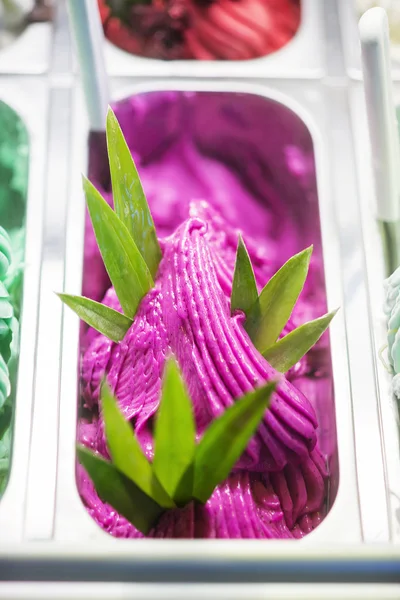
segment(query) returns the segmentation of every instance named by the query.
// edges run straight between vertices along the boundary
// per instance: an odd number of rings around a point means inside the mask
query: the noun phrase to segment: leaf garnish
[[[165,489],[178,505],[184,505],[191,500],[193,487],[193,470],[189,469],[195,453],[195,426],[191,401],[188,395],[175,360],[169,359],[166,364],[164,375],[161,400],[157,416],[154,435],[155,451],[153,464],[154,470],[159,480]]]
[[[94,484],[99,497],[105,502],[109,504],[135,526],[139,530],[146,535],[152,528],[164,510],[164,509],[148,496],[128,478],[123,475],[114,465],[98,455],[93,453],[83,446],[78,446],[77,452],[79,460],[89,475]]]
[[[146,263],[153,278],[155,278],[161,257],[161,250],[159,245],[153,220],[142,186],[141,182],[130,151],[114,112],[109,108],[107,115],[106,130],[108,151],[115,211],[128,230]]]
[[[274,368],[280,372],[285,373],[299,361],[317,342],[328,327],[333,318],[337,312],[338,309],[321,317],[300,326],[278,341],[265,351],[263,355]]]
[[[241,235],[239,235],[234,274],[233,279],[231,297],[231,314],[238,309],[247,312],[253,304],[257,302],[258,294],[256,282],[250,258],[248,252]]]
[[[83,177],[83,185],[89,211],[98,246],[105,266],[124,313],[128,318],[133,318],[140,302],[145,295],[154,285],[152,277],[147,265],[126,227],[96,189],[87,178]]]
[[[275,274],[264,287],[257,300],[247,312],[247,318],[245,324],[245,328],[256,348],[263,354],[277,339],[289,319],[295,304],[303,288],[307,275],[312,250],[312,246],[290,258]]]
[[[194,419],[188,397],[176,363],[171,359],[167,364],[163,385],[161,413],[156,421],[155,455],[160,457],[152,464],[148,463],[130,426],[118,408],[117,402],[106,383],[102,385],[102,412],[104,420],[106,440],[113,462],[107,461],[78,444],[78,457],[91,477],[100,497],[123,515],[145,534],[151,529],[162,512],[175,506],[184,506],[192,500],[206,502],[217,485],[226,478],[245,449],[268,405],[276,384],[272,382],[247,394],[237,401],[209,426],[200,443],[196,447]],[[168,493],[176,499],[175,505]],[[171,449],[167,447],[168,442],[173,444]]]
[[[271,382],[251,392],[239,399],[218,418],[214,420],[204,434],[196,450],[195,463],[194,497],[204,504],[212,494],[217,484],[226,479],[237,461],[246,448],[269,404],[271,396],[276,386],[276,382]]]
[[[115,342],[121,341],[132,324],[132,320],[121,313],[103,304],[85,297],[71,295],[62,293],[58,293],[59,298],[68,306],[87,324]]]
[[[103,382],[101,393],[101,404],[105,427],[107,443],[113,463],[117,469],[132,481],[146,494],[161,506],[165,508],[175,507],[174,503],[155,476],[153,468],[143,453],[142,449],[130,425],[119,410],[117,403],[107,383]]]

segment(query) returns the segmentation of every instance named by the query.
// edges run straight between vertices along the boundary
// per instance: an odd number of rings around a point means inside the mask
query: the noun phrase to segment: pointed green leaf
[[[141,183],[139,176],[128,147],[114,112],[109,108],[107,116],[106,132],[115,212],[126,226],[145,261],[153,278],[155,278],[161,257],[161,251],[158,241],[152,217]]]
[[[102,414],[104,419],[106,439],[109,450],[113,463],[118,470],[133,481],[138,487],[161,506],[167,508],[173,507],[174,503],[163,488],[157,478],[154,474],[152,466],[143,453],[140,445],[130,425],[125,419],[118,407],[117,402],[107,384],[103,382],[101,393],[101,402]]]
[[[102,501],[109,504],[135,526],[139,530],[146,535],[155,525],[157,521],[164,509],[126,477],[112,464],[101,457],[93,453],[83,446],[78,446],[77,450],[78,458],[92,480],[98,494]]]
[[[98,246],[102,256],[105,266],[122,308],[125,315],[130,318],[134,317],[139,304],[144,295],[153,287],[154,283],[147,266],[135,243],[126,227],[92,184],[84,176],[83,185],[89,211]]]
[[[337,311],[336,310],[319,318],[304,324],[288,334],[277,342],[262,354],[277,371],[285,373],[293,366],[310,350],[328,327],[330,323]]]
[[[185,505],[192,498],[193,484],[193,470],[187,471],[193,459],[195,451],[195,426],[191,401],[188,395],[175,360],[169,359],[166,364],[162,390],[162,396],[155,427],[155,452],[153,464],[154,470],[159,480],[167,492],[178,504]]]
[[[130,327],[133,321],[121,313],[102,304],[85,297],[70,295],[68,294],[58,293],[59,298],[68,306],[86,323],[110,339],[116,342],[122,340]]]
[[[234,273],[232,286],[231,299],[231,314],[238,308],[246,313],[250,308],[258,299],[258,294],[256,282],[250,258],[246,247],[241,236],[239,236]]]
[[[227,478],[235,464],[246,448],[251,438],[254,434],[269,404],[272,393],[277,385],[273,381],[239,398],[218,418],[214,420],[204,434],[197,448],[195,458],[195,470],[194,497],[205,503],[212,494],[215,487]]]
[[[269,281],[263,289],[258,299],[248,311],[245,328],[256,348],[262,353],[276,341],[287,322],[302,290],[306,279],[312,250],[312,246],[290,258]]]

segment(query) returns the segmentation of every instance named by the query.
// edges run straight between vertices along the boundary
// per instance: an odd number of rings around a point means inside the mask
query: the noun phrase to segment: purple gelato
[[[101,412],[98,406],[100,382],[105,372],[126,419],[130,421],[148,459],[153,457],[153,418],[160,400],[161,379],[167,353],[174,352],[193,403],[198,438],[213,419],[242,394],[276,377],[276,372],[258,352],[244,330],[244,313],[230,314],[230,298],[238,234],[242,232],[251,258],[259,291],[288,257],[313,242],[314,250],[308,281],[283,335],[305,321],[324,314],[326,307],[312,145],[307,129],[292,112],[276,103],[248,94],[162,92],[136,96],[117,105],[116,113],[135,159],[154,219],[163,253],[154,288],[143,298],[133,323],[122,342],[115,343],[91,329],[83,332],[81,378],[85,416],[79,423],[78,438],[82,443],[108,457]],[[297,538],[313,530],[326,514],[329,459],[336,447],[325,440],[320,448],[316,411],[324,402],[333,403],[328,336],[324,335],[312,351],[282,378],[259,429],[228,479],[216,488],[208,502],[166,512],[151,532],[150,537],[271,538]],[[100,499],[84,469],[78,465],[78,487],[88,511],[102,528],[117,537],[144,537],[133,526]],[[113,289],[109,285],[88,220],[85,251],[84,294],[100,300],[117,310],[121,310]],[[97,152],[95,162],[91,162],[90,175],[105,196],[112,201],[105,154]]]

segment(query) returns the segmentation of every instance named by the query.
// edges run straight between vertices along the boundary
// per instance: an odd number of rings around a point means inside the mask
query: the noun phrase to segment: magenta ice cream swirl
[[[239,311],[231,315],[230,300],[238,237],[242,233],[251,260],[259,292],[288,258],[311,244],[315,245],[306,285],[282,335],[326,312],[322,257],[316,189],[312,141],[304,126],[292,112],[276,103],[250,94],[161,92],[136,95],[116,105],[116,112],[141,178],[161,244],[162,256],[154,286],[142,300],[133,323],[122,341],[116,343],[86,326],[82,331],[81,391],[85,417],[79,423],[78,440],[109,458],[99,402],[100,384],[105,373],[125,418],[129,420],[148,459],[153,459],[153,422],[160,400],[161,383],[166,357],[172,352],[176,358],[193,403],[198,439],[212,420],[245,393],[278,376],[253,345],[244,328],[245,315]],[[300,538],[314,529],[326,513],[329,461],[335,452],[331,371],[328,334],[324,334],[315,347],[281,378],[268,411],[248,447],[225,482],[219,485],[205,505],[196,503],[163,513],[149,537],[220,538]],[[117,537],[144,537],[138,530],[110,506],[101,501],[84,469],[78,464],[78,488],[88,511],[103,530]],[[120,305],[108,279],[88,220],[85,241],[84,294],[120,311]],[[112,200],[104,139],[92,139],[89,177],[111,205]]]
[[[233,270],[232,247],[229,242],[229,227],[216,218],[204,219],[209,210],[205,201],[190,208],[192,215],[172,235],[162,241],[163,256],[154,288],[143,299],[133,324],[122,342],[114,343],[89,330],[90,343],[82,362],[82,388],[87,406],[94,408],[97,403],[101,376],[105,371],[125,417],[131,422],[146,455],[151,459],[153,455],[152,431],[154,415],[159,405],[162,374],[167,353],[174,352],[193,403],[198,437],[210,422],[244,393],[276,377],[277,373],[254,347],[243,326],[244,313],[230,314],[230,284]],[[165,513],[150,535],[156,537],[200,537],[271,538],[300,537],[314,528],[323,515],[326,477],[325,462],[317,446],[317,420],[311,404],[299,389],[282,377],[271,404],[256,434],[228,480],[218,487],[204,507],[195,505]],[[142,535],[112,509],[101,502],[81,467],[79,473],[80,491],[89,511],[103,528],[116,536],[138,537]],[[80,427],[80,441],[108,457],[100,411],[100,420]],[[271,270],[266,257],[263,262],[260,253],[254,249],[256,272],[260,280]],[[111,289],[104,300],[109,306],[120,309],[115,295]]]

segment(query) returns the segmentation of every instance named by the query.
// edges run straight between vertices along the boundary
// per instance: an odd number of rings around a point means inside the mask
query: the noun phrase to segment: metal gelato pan
[[[324,38],[326,10],[324,3],[317,0],[301,0],[301,12],[300,23],[296,33],[283,47],[263,57],[245,60],[161,60],[154,58],[147,58],[135,55],[121,49],[107,40],[105,46],[105,56],[108,73],[113,76],[213,77],[255,77],[314,78],[321,77],[325,71],[325,49]],[[202,28],[215,30],[216,39],[215,44],[224,43],[219,32],[223,26],[205,22]],[[229,44],[235,45],[234,37],[231,33],[225,40]],[[120,36],[122,41],[122,34],[115,33],[116,37]],[[217,9],[223,12],[223,5]],[[235,26],[236,31],[240,30],[240,26]],[[229,23],[232,18],[227,16]],[[208,32],[208,36],[214,35]]]
[[[131,83],[127,91],[125,81],[113,81],[114,98],[127,98],[129,94],[140,94],[162,90],[202,93],[206,98],[215,94],[254,95],[268,107],[274,106],[284,124],[286,115],[295,120],[306,136],[310,136],[314,152],[327,301],[328,307],[342,306],[330,333],[334,391],[334,400],[321,416],[325,438],[331,445],[333,481],[338,480],[337,493],[333,492],[330,511],[322,523],[301,541],[219,541],[204,540],[192,541],[118,540],[104,533],[87,514],[77,491],[75,475],[79,344],[79,321],[70,311],[64,311],[61,341],[58,326],[61,308],[50,302],[41,309],[46,319],[52,314],[52,326],[39,332],[37,351],[36,382],[41,382],[40,393],[35,394],[24,536],[26,541],[18,550],[28,552],[34,540],[46,540],[60,558],[71,543],[89,558],[95,552],[146,560],[171,561],[173,555],[193,564],[210,553],[228,561],[250,556],[259,560],[273,557],[278,549],[300,558],[307,548],[312,552],[320,548],[324,558],[329,561],[332,543],[353,544],[361,551],[365,542],[389,542],[389,522],[374,374],[374,363],[369,328],[368,303],[353,164],[346,111],[347,99],[345,90],[323,90],[314,84],[277,83],[273,86],[249,84],[163,80],[151,85],[141,82]],[[54,263],[50,249],[42,264],[42,272],[55,268],[45,284],[58,290],[65,269],[65,289],[70,293],[80,293],[82,277],[85,214],[79,172],[85,169],[87,125],[82,99],[78,95],[74,112],[74,136],[68,175],[70,182],[66,235],[65,265],[61,257]],[[61,371],[49,376],[49,364],[56,370],[60,351]],[[313,229],[319,236],[319,219],[314,214]],[[62,152],[65,130],[59,138],[58,152]],[[53,344],[47,343],[52,335]]]
[[[43,196],[43,180],[45,173],[46,141],[46,119],[47,97],[46,88],[42,83],[31,80],[15,78],[11,79],[3,78],[1,89],[1,99],[18,117],[23,124],[25,137],[24,147],[10,156],[13,149],[2,143],[1,223],[12,233],[24,234],[19,241],[19,259],[23,261],[22,296],[19,303],[20,337],[20,346],[17,381],[15,372],[11,381],[14,405],[14,421],[12,441],[11,469],[7,486],[0,503],[0,526],[3,533],[3,541],[21,541],[24,524],[25,493],[29,454],[32,405],[32,390],[34,375],[34,362],[39,292]],[[9,135],[11,145],[13,131],[10,123],[4,122],[2,128],[2,135]],[[15,297],[19,299],[21,291],[17,289]],[[26,94],[29,94],[29,104],[24,99]]]

